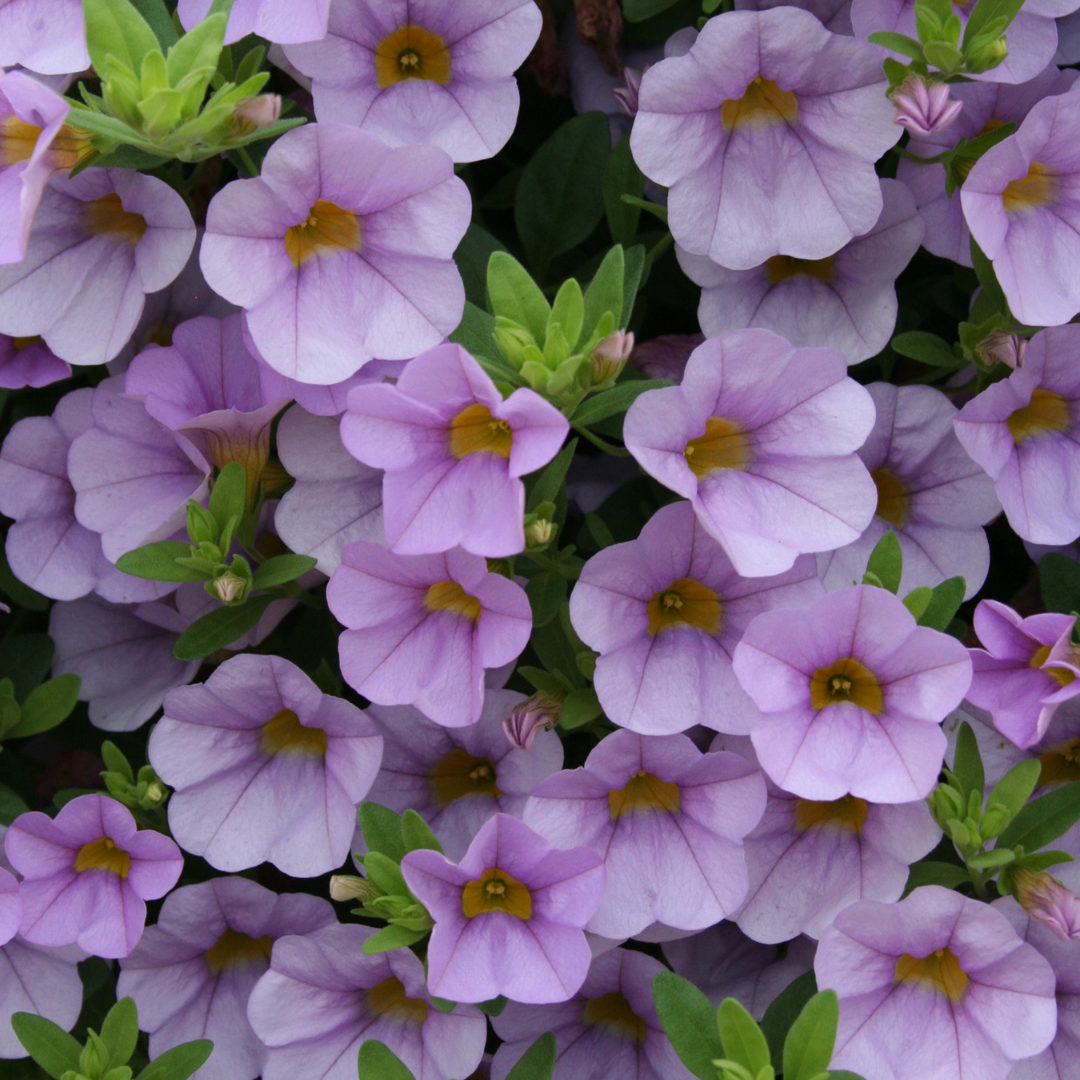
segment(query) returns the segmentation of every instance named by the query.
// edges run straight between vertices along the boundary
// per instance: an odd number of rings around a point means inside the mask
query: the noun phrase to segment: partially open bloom
[[[85,39],[82,0],[0,0],[0,67],[6,68],[21,65],[33,71],[46,74],[67,74],[85,70],[90,62]]]
[[[680,386],[648,391],[637,398],[626,415],[623,431],[627,446],[644,470],[674,491],[690,500],[704,528],[720,543],[738,573],[746,577],[774,575],[789,570],[800,553],[830,550],[856,540],[872,519],[877,497],[875,484],[855,453],[874,427],[874,405],[867,391],[848,377],[844,355],[827,349],[796,349],[771,330],[740,330],[705,342],[693,352]]]
[[[914,137],[926,137],[943,131],[955,121],[963,109],[963,102],[950,98],[950,85],[939,82],[929,83],[917,76],[911,76],[889,96],[897,110],[896,123],[902,126]]]
[[[463,347],[449,343],[425,353],[408,363],[395,384],[370,384],[352,389],[341,425],[342,441],[351,454],[365,464],[383,470],[383,516],[387,542],[394,552],[412,555],[445,551],[456,546],[486,557],[506,557],[524,550],[525,489],[521,477],[544,467],[559,451],[570,425],[556,408],[531,389],[520,387],[505,401],[489,376]]]
[[[465,291],[452,255],[469,224],[471,198],[447,154],[430,146],[391,149],[368,133],[340,124],[313,124],[288,132],[274,143],[263,161],[260,177],[230,182],[211,202],[199,261],[211,288],[246,310],[247,324],[261,357],[277,372],[303,382],[332,384],[348,378],[373,358],[407,359],[438,344],[461,320]],[[4,323],[0,296],[0,330]]]
[[[597,852],[606,866],[608,885],[603,900],[587,925],[589,932],[620,940],[639,933],[655,922],[679,930],[700,930],[734,913],[746,897],[747,875],[742,840],[758,823],[765,808],[766,794],[762,774],[744,759],[732,753],[701,754],[685,735],[651,737],[621,730],[606,737],[593,749],[582,768],[558,773],[539,783],[526,805],[523,820],[549,842],[564,848],[581,843]]]
[[[212,1058],[199,1071],[201,1080],[253,1080],[261,1073],[267,1053],[247,1019],[247,1004],[252,988],[269,966],[273,942],[286,935],[308,933],[337,922],[332,908],[325,900],[300,893],[279,896],[252,881],[237,877],[223,877],[177,889],[166,898],[155,925],[148,928],[132,953],[122,962],[116,995],[135,999],[141,1029],[150,1032],[150,1056],[155,1058],[178,1044],[204,1038],[215,1042]]]
[[[482,1002],[501,994],[528,1005],[566,1001],[578,991],[586,977],[592,955],[581,927],[588,923],[604,894],[605,874],[602,857],[585,846],[558,851],[516,818],[499,813],[482,827],[458,865],[433,850],[416,850],[407,854],[400,865],[407,884],[436,920],[428,948],[428,987],[433,994],[461,1002]]]
[[[803,259],[823,259],[875,225],[883,206],[873,162],[900,138],[876,50],[858,41],[829,33],[812,14],[788,6],[758,12],[737,10],[711,18],[685,56],[671,56],[650,68],[642,78],[631,143],[636,161],[650,179],[669,187],[669,224],[679,245],[731,269],[750,269],[781,253]]]
[[[428,0],[420,6],[401,0],[381,4],[366,0],[336,0],[330,7],[328,34],[307,44],[286,47],[286,56],[303,73],[311,76],[315,111],[320,122],[348,123],[363,128],[392,146],[427,144],[443,149],[459,162],[494,157],[509,139],[517,119],[519,96],[514,71],[523,63],[539,36],[543,18],[533,0]]]
[[[1057,1021],[1054,970],[1032,946],[1022,942],[1004,915],[988,905],[935,885],[917,889],[897,905],[864,900],[846,909],[825,932],[818,947],[815,969],[819,989],[834,989],[840,998],[840,1019],[831,1067],[858,1072],[869,1080],[951,1080],[965,1076],[1005,1080],[1013,1062],[1043,1051],[1054,1037]]]
[[[184,864],[180,851],[170,838],[153,830],[138,831],[131,813],[114,799],[91,793],[66,802],[54,819],[39,811],[20,815],[6,832],[5,847],[8,860],[23,879],[20,888],[23,910],[20,935],[33,944],[56,946],[75,944],[99,956],[111,958],[127,956],[142,937],[146,915],[146,901],[160,899],[176,884]]]
[[[504,734],[511,747],[528,752],[532,750],[538,738],[543,732],[551,730],[557,725],[562,703],[550,695],[539,691],[527,700],[516,705],[508,716],[504,717],[500,722]]]
[[[272,42],[283,43],[314,41],[326,36],[330,0],[235,0],[232,6],[225,36],[225,43],[230,44],[250,34],[255,34]],[[213,0],[178,0],[177,13],[184,28],[190,30],[207,16]]]
[[[905,803],[926,797],[938,778],[946,742],[939,725],[960,703],[971,682],[971,662],[963,645],[952,636],[918,625],[901,601],[887,590],[871,586],[858,586],[832,593],[806,611],[770,611],[754,618],[734,654],[734,671],[763,714],[750,735],[762,767],[776,784],[804,799],[827,802],[849,795],[880,803]]]
[[[1014,876],[1018,901],[1023,909],[1034,919],[1046,926],[1059,940],[1080,942],[1080,902],[1074,894],[1048,873],[1042,872],[1037,873],[1022,867]]]

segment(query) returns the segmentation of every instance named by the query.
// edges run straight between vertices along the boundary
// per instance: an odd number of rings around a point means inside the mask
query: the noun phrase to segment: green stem
[[[260,172],[249,153],[245,147],[238,147],[236,150],[238,156],[241,160],[248,172],[249,178],[254,178],[259,176]]]
[[[944,152],[932,157],[922,157],[913,154],[905,149],[894,146],[891,151],[905,159],[917,164],[922,165],[940,164],[944,162],[948,152]]]
[[[572,425],[573,429],[604,452],[612,456],[621,457],[628,457],[632,456],[628,450],[608,443],[594,434],[586,428]]]
[[[669,231],[653,247],[647,254],[646,259],[647,264],[651,265],[662,256],[673,243],[673,234]]]

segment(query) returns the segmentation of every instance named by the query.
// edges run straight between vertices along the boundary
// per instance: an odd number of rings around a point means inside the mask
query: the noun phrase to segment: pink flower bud
[[[508,741],[513,747],[527,751],[531,749],[539,732],[556,727],[562,702],[551,695],[539,692],[514,709],[509,716],[501,721],[502,727]]]
[[[241,127],[247,130],[262,128],[274,123],[280,118],[282,103],[281,95],[273,94],[262,94],[249,99],[238,106],[235,112],[235,116]]]
[[[619,330],[604,339],[592,351],[592,383],[594,387],[613,381],[621,371],[634,347],[634,333]]]
[[[1044,924],[1060,939],[1080,941],[1080,900],[1048,873],[1021,869],[1014,874],[1017,899],[1028,914]]]
[[[949,86],[944,83],[927,83],[917,76],[911,76],[891,94],[891,99],[898,112],[895,122],[904,127],[914,137],[926,137],[944,130],[954,122],[962,110],[963,104],[950,98]]]
[[[1015,370],[1023,367],[1027,348],[1027,340],[1017,335],[1001,330],[995,330],[976,347],[985,364],[1000,362]]]

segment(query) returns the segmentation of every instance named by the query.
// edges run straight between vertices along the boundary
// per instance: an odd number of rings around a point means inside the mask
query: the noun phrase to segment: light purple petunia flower
[[[732,672],[731,656],[748,623],[756,614],[774,607],[806,606],[824,595],[812,557],[799,557],[792,569],[775,577],[741,578],[720,546],[705,530],[689,502],[679,502],[661,508],[643,528],[638,539],[606,548],[586,562],[570,599],[570,614],[575,630],[585,643],[600,653],[593,680],[606,715],[618,725],[649,735],[673,734],[699,724],[721,731],[748,733],[759,712]]]
[[[738,573],[748,577],[774,575],[791,569],[800,553],[831,550],[856,540],[871,521],[878,494],[869,473],[855,454],[875,424],[873,401],[865,389],[847,377],[847,363],[839,351],[820,349],[796,349],[772,331],[751,328],[706,341],[691,355],[681,386],[648,391],[638,397],[628,411],[623,427],[626,444],[644,470],[675,492],[690,499],[704,528],[719,541]]]
[[[725,997],[735,997],[759,1022],[772,1001],[796,978],[812,969],[816,943],[802,936],[780,946],[764,945],[749,939],[734,922],[724,921],[696,935],[665,943],[662,948],[664,956],[675,972],[695,984],[717,1007]]]
[[[169,825],[180,846],[222,870],[237,871],[269,861],[291,876],[312,877],[339,868],[347,857],[353,833],[355,807],[364,799],[377,773],[382,753],[382,737],[353,704],[323,693],[298,667],[277,656],[239,655],[221,664],[205,683],[173,689],[164,701],[164,715],[151,734],[148,755],[159,776],[175,790],[169,801]]]
[[[1022,538],[1037,544],[1056,545],[1072,543],[1080,533],[1080,490],[1072,480],[1080,466],[1080,410],[1080,369],[1075,362],[1080,343],[1080,326],[1068,325],[1042,330],[1030,340],[1022,367],[1014,371],[1007,379],[994,383],[964,406],[953,422],[956,434],[967,453],[990,475],[1011,527]]]
[[[768,781],[768,801],[762,820],[743,841],[750,881],[745,901],[732,919],[753,940],[776,945],[802,934],[817,940],[839,912],[858,900],[871,899],[890,903],[900,899],[909,877],[909,866],[934,850],[942,835],[923,800],[896,805],[878,804],[848,795],[832,801],[803,800]],[[749,739],[718,735],[710,750],[731,750],[756,764],[757,758]]]
[[[524,550],[525,487],[520,478],[545,466],[558,452],[570,427],[567,420],[557,409],[529,388],[518,388],[506,401],[482,367],[459,345],[447,344],[428,351],[407,364],[395,385],[371,384],[351,390],[341,426],[341,440],[352,455],[368,466],[385,470],[383,481],[384,529],[392,551],[412,555],[442,552],[456,546],[486,557],[508,557]]]
[[[31,943],[50,946],[75,944],[101,957],[114,958],[129,955],[144,931],[147,900],[161,899],[176,883],[183,868],[183,857],[171,838],[152,830],[139,831],[129,810],[111,798],[93,793],[70,800],[53,819],[40,811],[21,814],[6,832],[5,843],[6,857],[23,879],[20,888],[23,910],[20,935]]]
[[[0,67],[6,68],[21,65],[35,72],[60,75],[84,71],[90,63],[85,40],[85,27],[81,0],[0,0]]]
[[[917,157],[933,157],[956,146],[961,138],[972,139],[1005,123],[1021,123],[1034,105],[1045,96],[1063,93],[1071,87],[1080,73],[1070,70],[1062,71],[1052,64],[1033,78],[1017,85],[975,82],[950,84],[949,90],[963,105],[963,112],[949,128],[922,138],[912,138],[905,149]],[[908,186],[914,194],[919,213],[926,225],[923,245],[929,252],[971,267],[970,236],[958,195],[954,192],[951,198],[946,193],[944,164],[927,165],[901,159],[897,168],[897,178]]]
[[[271,42],[280,43],[316,41],[326,35],[330,0],[235,0],[231,10],[225,36],[225,43],[230,44],[250,34],[255,34]],[[178,0],[177,13],[185,30],[189,30],[207,17],[213,0]]]
[[[331,384],[347,379],[373,358],[408,359],[437,344],[458,325],[464,305],[464,287],[452,256],[468,225],[472,202],[448,155],[432,146],[390,149],[370,134],[339,124],[313,124],[287,133],[274,143],[263,162],[259,178],[230,182],[211,202],[199,261],[208,282],[220,295],[246,309],[248,329],[262,358],[280,374],[305,382]]]
[[[604,738],[590,753],[583,768],[561,772],[539,783],[526,805],[523,820],[549,842],[564,848],[581,844],[598,852],[607,870],[607,889],[599,907],[587,924],[588,931],[616,940],[636,935],[656,921],[677,930],[701,930],[734,913],[746,897],[747,875],[742,839],[759,823],[767,802],[763,775],[743,758],[730,753],[702,754],[684,734],[652,737],[621,730]]]
[[[651,990],[654,976],[665,969],[659,961],[642,953],[618,948],[595,958],[583,985],[571,999],[561,1004],[525,1005],[512,1002],[491,1022],[503,1042],[496,1052],[491,1071],[492,1080],[503,1080],[533,1042],[549,1030],[556,1035],[557,1057],[551,1080],[628,1080],[691,1080],[692,1075],[680,1061],[660,1024]]]
[[[824,25],[827,29],[836,34],[850,35],[852,31],[850,11],[852,0],[800,0],[791,5],[812,12]],[[779,0],[735,0],[735,10],[755,10],[762,11],[785,5]]]
[[[502,149],[513,131],[518,116],[519,94],[513,72],[526,60],[540,33],[543,17],[533,0],[337,0],[331,5],[328,32],[323,40],[285,48],[287,59],[311,78],[315,112],[319,121],[349,124],[365,129],[391,146],[428,144],[446,151],[455,161],[466,162],[492,157]]]
[[[56,357],[40,339],[22,339],[0,335],[0,389],[20,389],[26,387],[40,388],[71,376],[72,370],[68,364]]]
[[[940,82],[929,82],[917,74],[908,78],[889,96],[897,109],[896,123],[905,128],[911,137],[927,137],[945,130],[953,124],[963,110],[964,102],[951,97],[949,84]]]
[[[267,1051],[247,1020],[247,1001],[256,982],[269,968],[273,942],[286,935],[305,934],[337,923],[332,906],[325,900],[300,893],[278,895],[252,881],[237,877],[223,877],[177,889],[166,898],[155,925],[148,928],[136,948],[122,963],[117,988],[117,997],[131,996],[137,1006],[141,1029],[150,1033],[150,1055],[153,1059],[180,1043],[203,1038],[214,1041],[214,1054],[196,1073],[198,1080],[253,1080],[262,1072]]]
[[[960,191],[962,211],[976,243],[993,263],[995,273],[1014,316],[1023,324],[1053,326],[1066,322],[1080,310],[1080,222],[1073,194],[1080,176],[1075,150],[1080,133],[1080,94],[1073,91],[1044,99],[1034,106],[1015,133],[988,150],[975,164]]]
[[[946,742],[939,725],[960,703],[971,681],[971,662],[963,645],[951,636],[917,624],[900,599],[881,587],[858,586],[829,594],[807,611],[768,611],[752,621],[734,654],[735,674],[763,713],[750,735],[762,767],[776,784],[806,800],[831,801],[849,795],[880,803],[903,803],[926,797],[938,778]]]
[[[582,927],[588,923],[604,895],[605,871],[600,855],[586,847],[556,850],[515,817],[499,813],[482,827],[458,865],[433,850],[413,850],[402,859],[401,870],[411,890],[436,920],[427,951],[428,985],[432,993],[455,1001],[480,1002],[502,995],[525,1004],[546,1004],[568,1000],[583,984],[592,958]]]
[[[868,385],[878,415],[872,432],[858,453],[878,488],[875,518],[857,541],[836,551],[818,555],[818,567],[827,590],[849,586],[861,581],[872,551],[887,530],[896,533],[904,562],[899,594],[903,596],[916,587],[937,585],[949,577],[963,576],[966,583],[966,598],[976,595],[985,580],[990,562],[989,546],[983,526],[999,514],[1001,509],[991,481],[957,441],[952,422],[958,411],[945,394],[932,387],[912,385],[898,387],[885,382]]]
[[[836,253],[822,259],[806,260],[778,254],[752,270],[727,270],[704,255],[693,255],[678,246],[676,251],[681,267],[692,280],[703,286],[697,317],[704,331],[710,337],[753,326],[771,330],[788,339],[796,347],[824,347],[841,350],[851,365],[876,355],[888,342],[895,326],[897,309],[895,281],[918,249],[924,233],[911,192],[899,181],[880,180],[883,202],[881,215],[869,231],[852,239]]]
[[[501,722],[524,697],[520,693],[488,688],[480,720],[464,728],[447,728],[431,722],[414,708],[372,706],[364,713],[384,737],[384,750],[380,772],[366,798],[400,813],[411,807],[428,822],[449,858],[461,859],[482,825],[498,812],[520,816],[530,793],[539,782],[562,767],[564,751],[558,734],[549,730],[538,734],[530,752],[512,747],[503,733]],[[362,834],[358,833],[354,850],[364,850]]]
[[[921,887],[896,905],[863,900],[842,912],[820,940],[815,965],[818,988],[835,990],[840,1000],[839,1026],[831,1067],[855,1071],[869,1080],[950,1080],[969,1076],[987,1080],[1005,1080],[1013,1062],[1043,1051],[1053,1040],[1057,1023],[1054,970],[1032,946],[1022,942],[1005,916],[990,906],[938,886]]]
[[[480,719],[484,700],[484,671],[512,662],[524,649],[532,630],[532,613],[525,591],[513,581],[487,570],[485,559],[457,549],[439,555],[399,556],[376,544],[361,541],[348,545],[326,591],[331,612],[347,628],[338,641],[341,667],[345,680],[363,696],[380,705],[414,705],[435,722],[450,727],[464,727]]]
[[[995,727],[1019,748],[1028,748],[1042,739],[1059,704],[1080,694],[1080,651],[1070,643],[1075,618],[1068,614],[1044,613],[1022,618],[1010,608],[994,600],[984,600],[977,607],[974,616],[974,628],[984,649],[971,649],[973,677],[967,696],[972,704],[991,713]]]
[[[375,932],[372,928],[350,924],[327,927],[305,935],[285,937],[274,945],[270,971],[263,975],[251,995],[247,1014],[252,1026],[269,1050],[262,1080],[355,1080],[359,1048],[364,1041],[377,1040],[386,1044],[404,1063],[416,1080],[453,1080],[471,1075],[482,1059],[487,1033],[485,1016],[474,1006],[459,1004],[448,1014],[436,1009],[426,988],[423,963],[408,948],[366,957],[361,946]]]
[[[679,245],[731,269],[750,269],[781,253],[807,260],[829,257],[855,236],[870,231],[882,213],[882,196],[873,163],[902,136],[896,124],[877,50],[861,42],[829,33],[811,13],[786,6],[760,12],[738,11],[715,16],[706,24],[685,56],[669,56],[643,75],[631,143],[636,162],[651,180],[669,187],[669,225]]]
[[[195,226],[183,198],[161,180],[130,170],[89,168],[73,178],[56,175],[44,190],[23,261],[0,267],[0,332],[19,338],[40,335],[54,354],[71,364],[102,364],[116,356],[134,332],[144,309],[145,295],[165,288],[182,270],[195,243]]]

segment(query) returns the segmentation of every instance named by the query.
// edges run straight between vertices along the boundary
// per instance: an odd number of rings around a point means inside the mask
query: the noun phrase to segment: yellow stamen
[[[721,119],[723,130],[727,132],[746,127],[761,127],[779,123],[793,124],[798,115],[798,103],[794,94],[779,88],[775,82],[758,76],[747,87],[742,98],[724,101],[721,106]]]
[[[850,702],[877,716],[883,711],[883,692],[879,681],[870,669],[855,658],[849,657],[840,659],[830,666],[817,669],[811,678],[810,687],[812,708],[820,710],[837,703]]]
[[[111,193],[100,198],[85,203],[83,212],[85,228],[93,235],[113,235],[123,240],[133,248],[139,243],[146,231],[147,225],[145,218],[139,214],[126,211],[118,194]]]
[[[661,810],[674,814],[679,812],[681,804],[681,791],[676,783],[663,781],[659,777],[644,770],[639,770],[622,789],[610,791],[608,796],[611,819],[614,821],[629,813],[641,811],[647,812]]]
[[[909,509],[909,495],[903,482],[891,472],[883,468],[873,469],[871,475],[877,489],[878,503],[877,501],[876,515],[893,525],[902,526],[907,522]]]
[[[327,733],[319,728],[308,727],[301,724],[296,713],[287,709],[280,711],[262,727],[261,746],[263,752],[271,756],[283,753],[295,756],[307,756],[325,758],[328,745]]]
[[[479,619],[481,612],[481,605],[478,599],[466,593],[458,583],[453,581],[445,581],[432,584],[426,591],[424,602],[426,609],[430,612],[447,611],[475,622]]]
[[[766,260],[766,274],[768,282],[773,285],[796,276],[807,276],[829,284],[834,278],[834,256],[811,260],[782,255],[777,255]]]
[[[1047,786],[1080,781],[1080,737],[1070,742],[1057,745],[1040,755],[1041,771],[1039,780],[1040,786]]]
[[[964,997],[968,987],[969,979],[952,952],[947,948],[938,950],[923,958],[918,958],[906,953],[897,960],[894,980],[898,983],[913,983],[944,994],[952,1004],[958,1004]]]
[[[29,346],[44,341],[40,335],[34,335],[36,336],[18,337],[13,338],[12,342],[16,351],[20,351]]]
[[[357,215],[328,201],[318,200],[312,207],[305,221],[288,229],[284,239],[286,251],[297,268],[320,252],[339,250],[360,251],[362,247],[362,229]]]
[[[494,764],[487,758],[477,758],[462,748],[452,752],[435,765],[431,775],[432,788],[436,800],[441,806],[446,806],[463,797],[473,795],[499,798],[501,793],[496,783],[496,772]]]
[[[465,408],[453,418],[449,429],[450,453],[459,460],[472,453],[489,453],[509,460],[513,438],[512,430],[506,421],[493,418],[487,406],[476,403]]]
[[[815,801],[798,799],[796,803],[795,821],[797,829],[804,831],[817,828],[831,827],[861,835],[868,814],[868,806],[865,800],[850,795],[846,795],[839,799],[832,801]]]
[[[1055,175],[1049,167],[1038,162],[1032,162],[1025,177],[1009,182],[1002,193],[1003,205],[1007,213],[1017,213],[1032,207],[1043,207],[1052,203],[1055,193]]]
[[[92,870],[100,870],[112,873],[122,879],[126,879],[130,869],[130,856],[109,837],[103,837],[81,847],[76,857],[75,866],[76,872],[81,873]]]
[[[429,80],[444,86],[451,78],[451,56],[445,41],[441,36],[416,25],[406,25],[393,32],[380,42],[375,52],[375,65],[378,84],[384,89],[401,82],[412,79]]]
[[[532,902],[529,888],[501,869],[491,868],[484,871],[479,879],[466,883],[462,896],[463,913],[468,918],[496,911],[502,911],[526,921],[532,918]]]
[[[1052,667],[1044,667],[1052,650],[1052,646],[1041,646],[1033,655],[1029,663],[1029,667],[1041,669],[1047,675],[1054,679],[1062,687],[1068,686],[1076,677],[1074,673],[1066,668]]]
[[[717,594],[709,587],[693,579],[683,578],[674,582],[666,589],[656,593],[648,603],[649,633],[655,635],[666,629],[684,626],[696,627],[714,635],[719,631],[722,618],[722,604]]]
[[[624,995],[618,990],[587,1001],[582,1016],[584,1023],[592,1025],[600,1025],[613,1033],[630,1037],[640,1043],[645,1041],[647,1034],[647,1027],[645,1021],[635,1013]]]
[[[1014,412],[1008,417],[1007,424],[1016,445],[1029,438],[1049,432],[1062,432],[1067,430],[1070,422],[1069,403],[1059,394],[1039,387],[1033,391],[1029,403]]]
[[[409,998],[401,981],[392,976],[377,984],[364,994],[364,1002],[368,1012],[377,1017],[389,1015],[394,1019],[401,1020],[419,1027],[426,1021],[429,1011],[429,1006],[425,1000]]]
[[[750,451],[749,442],[741,426],[737,422],[721,417],[714,416],[707,420],[704,434],[688,442],[684,450],[684,456],[692,472],[700,479],[720,470],[727,469],[744,470],[750,462]]]
[[[274,940],[268,935],[257,939],[228,927],[211,948],[205,951],[204,957],[211,974],[217,975],[226,969],[255,963],[268,964],[270,959]]]

